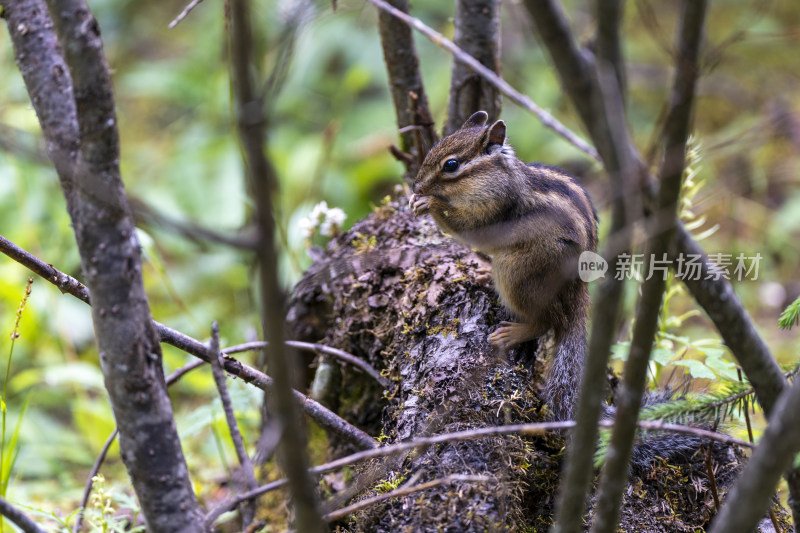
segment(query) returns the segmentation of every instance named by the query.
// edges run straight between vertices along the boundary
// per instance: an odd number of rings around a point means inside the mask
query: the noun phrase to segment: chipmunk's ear
[[[488,114],[484,111],[479,111],[471,115],[462,126],[461,129],[481,126],[485,125],[488,120]]]
[[[506,126],[503,120],[498,120],[491,125],[487,131],[486,149],[494,145],[498,145],[502,146],[505,142],[506,136]]]

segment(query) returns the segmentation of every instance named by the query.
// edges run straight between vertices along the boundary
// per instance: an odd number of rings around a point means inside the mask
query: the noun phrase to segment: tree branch
[[[18,63],[42,127],[51,160],[55,163],[67,203],[86,279],[94,294],[93,321],[105,382],[120,431],[122,455],[151,531],[201,531],[202,518],[188,475],[164,382],[159,341],[151,320],[141,276],[140,254],[119,171],[119,146],[111,82],[97,23],[83,0],[51,0],[52,21],[48,19],[45,4],[37,0],[5,7]]]
[[[428,150],[437,139],[419,67],[419,62],[410,27],[383,11],[379,11],[378,23],[384,57],[399,130],[400,130],[400,148],[402,152],[413,153],[411,161],[407,166],[411,179]],[[408,0],[391,0],[391,5],[399,11],[407,13],[409,9]],[[405,130],[410,126],[415,128],[411,130]]]
[[[75,279],[64,273],[0,236],[0,251],[56,286],[64,293],[68,293],[86,303],[90,303],[89,290]],[[293,394],[305,413],[326,429],[365,449],[376,447],[378,443],[371,437],[312,399],[295,390]],[[201,342],[156,321],[152,322],[159,334],[161,341],[171,345],[206,362],[210,362],[211,358],[205,345]],[[253,368],[231,357],[223,357],[223,365],[227,372],[262,390],[267,391],[273,382],[272,378]]]
[[[500,0],[456,0],[455,5],[455,27],[454,44],[479,62],[499,77],[501,68],[500,55]],[[450,87],[448,114],[445,133],[448,134],[460,128],[466,119],[479,109],[488,112],[490,122],[499,118],[501,109],[501,100],[499,91],[485,79],[475,74],[468,65],[454,58]]]
[[[625,101],[626,83],[625,65],[622,53],[622,48],[619,31],[624,14],[624,3],[620,0],[595,0],[595,7],[597,26],[597,60],[613,72],[616,78],[616,83]]]
[[[427,37],[435,44],[447,50],[459,60],[469,66],[472,70],[485,79],[514,102],[538,117],[542,124],[551,129],[568,141],[568,142],[594,159],[599,159],[597,151],[556,119],[549,113],[540,108],[528,97],[518,92],[506,82],[484,66],[476,59],[458,47],[454,43],[419,20],[395,8],[383,0],[368,0],[380,9],[401,20]]]
[[[254,490],[258,485],[251,460],[246,451],[226,383],[226,377],[221,363],[222,355],[219,342],[219,327],[216,321],[212,324],[212,333],[209,351],[212,359],[210,363],[214,380],[218,391],[230,434],[242,472],[247,490]],[[253,522],[256,510],[253,504],[243,506],[241,511],[243,530]]]
[[[391,382],[382,376],[377,370],[364,360],[357,357],[342,350],[321,344],[311,343],[299,341],[288,340],[284,343],[289,346],[314,353],[333,357],[346,362],[362,370],[369,375],[385,388],[390,386]],[[226,354],[232,354],[245,351],[258,350],[264,350],[269,344],[266,342],[258,341],[238,345],[229,347],[222,351]]]
[[[763,515],[775,490],[780,475],[789,469],[793,459],[800,449],[800,426],[797,422],[797,414],[800,410],[800,380],[796,379],[793,385],[780,396],[771,413],[768,425],[758,446],[739,477],[738,481],[724,503],[711,528],[711,533],[745,533],[754,530],[759,520]]]
[[[311,468],[309,472],[315,475],[321,475],[366,460],[392,456],[411,450],[421,451],[431,446],[438,444],[466,441],[501,435],[539,436],[551,431],[574,430],[577,422],[569,421],[547,422],[484,427],[418,438],[355,453]],[[728,444],[733,444],[753,449],[752,443],[726,435],[699,428],[668,423],[661,421],[639,421],[638,426],[642,429],[650,431],[669,431],[693,435]],[[287,485],[288,479],[280,479],[261,486],[250,492],[241,494],[221,504],[208,513],[206,519],[207,523],[212,523],[224,513],[234,509],[244,500],[251,499],[281,488]],[[605,420],[598,423],[599,427],[613,427],[613,421]]]
[[[0,514],[6,517],[26,533],[47,533],[44,529],[38,526],[35,522],[5,499],[0,496]]]
[[[204,0],[193,0],[187,4],[178,16],[173,20],[169,23],[168,28],[173,29],[178,24],[196,7]]]
[[[617,393],[617,410],[607,460],[602,472],[594,514],[593,533],[611,533],[616,530],[636,431],[636,425],[646,385],[649,360],[660,313],[666,281],[666,272],[655,276],[650,268],[652,260],[667,256],[677,220],[677,209],[686,157],[686,144],[690,133],[693,103],[698,73],[698,65],[706,11],[706,0],[684,0],[682,7],[682,15],[678,41],[679,51],[665,129],[665,155],[660,174],[660,185],[656,213],[668,215],[673,222],[665,227],[658,224],[650,228],[645,264],[649,276],[644,282],[628,358],[625,364],[623,377]]]
[[[383,501],[412,494],[440,486],[457,482],[489,482],[490,478],[483,476],[461,475],[454,474],[445,477],[414,485],[402,487],[387,493],[377,495],[357,502],[351,505],[327,514],[322,518],[329,522],[340,520],[357,511]]]
[[[258,231],[257,257],[259,267],[263,333],[271,347],[266,353],[267,365],[275,379],[267,401],[269,415],[281,432],[278,447],[278,456],[288,477],[295,516],[295,527],[300,531],[312,533],[321,531],[325,528],[319,512],[316,489],[307,473],[308,462],[303,421],[297,412],[292,387],[297,380],[296,359],[290,355],[283,342],[285,317],[284,298],[278,282],[278,259],[275,238],[275,223],[272,207],[272,192],[279,186],[275,170],[266,156],[266,117],[263,102],[256,89],[253,73],[258,71],[253,53],[253,40],[249,2],[245,0],[232,0],[230,5],[231,21],[230,37],[233,85],[237,128],[242,146],[247,179],[255,202],[255,215]]]

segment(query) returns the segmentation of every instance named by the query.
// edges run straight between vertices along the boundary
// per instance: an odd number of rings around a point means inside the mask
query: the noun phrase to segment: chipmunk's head
[[[454,196],[478,192],[478,187],[489,184],[493,181],[492,174],[499,172],[508,173],[504,160],[509,158],[515,159],[513,149],[506,143],[506,125],[500,119],[487,127],[488,115],[485,111],[478,111],[468,118],[460,129],[445,137],[431,148],[421,166],[413,186],[413,192],[422,195],[430,195],[448,203]]]

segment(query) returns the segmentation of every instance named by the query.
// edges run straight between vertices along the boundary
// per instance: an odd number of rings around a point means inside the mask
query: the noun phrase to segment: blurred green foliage
[[[796,331],[782,332],[776,327],[780,311],[800,293],[800,177],[800,64],[796,58],[800,24],[800,3],[734,0],[712,3],[694,135],[705,149],[701,177],[706,183],[694,206],[721,229],[703,244],[711,252],[763,254],[758,280],[739,283],[737,289],[771,347],[784,363],[797,359]],[[128,192],[170,217],[232,234],[246,223],[250,207],[233,123],[223,3],[206,1],[171,31],[166,26],[184,7],[182,0],[90,0],[100,24],[114,79],[122,147],[121,168]],[[328,3],[312,3],[303,9],[290,64],[269,102],[269,154],[281,178],[276,207],[285,249],[282,255],[283,279],[288,288],[309,263],[299,222],[321,200],[347,212],[346,227],[362,217],[401,181],[402,168],[385,149],[396,140],[394,119],[373,6],[360,1],[344,0],[334,13]],[[12,500],[72,512],[94,458],[114,425],[103,387],[88,307],[37,279],[16,339],[7,399],[11,428],[27,397],[31,401],[20,427],[20,451],[9,489]],[[211,321],[220,320],[224,345],[255,338],[258,324],[251,257],[220,245],[190,242],[161,228],[139,230],[145,259],[145,279],[154,318],[197,338],[206,339]],[[57,179],[37,150],[38,124],[16,67],[6,31],[0,36],[0,140],[15,141],[0,153],[0,233],[69,274],[81,278],[79,260]],[[677,2],[630,2],[623,30],[628,71],[629,122],[635,139],[645,154],[656,140],[670,82]],[[202,498],[206,498],[233,455],[208,368],[189,373],[171,392],[185,451]],[[503,4],[503,73],[506,79],[577,132],[580,126],[519,2]],[[563,166],[579,174],[597,200],[603,225],[609,193],[601,169],[526,113],[508,104],[503,113],[519,157]],[[299,1],[257,1],[254,14],[263,33],[259,45],[267,73],[279,60],[285,25],[298,13]],[[438,124],[444,119],[452,58],[429,41],[415,36],[431,107]],[[10,333],[28,271],[0,256],[0,328]],[[248,443],[257,435],[260,394],[235,382],[232,390]],[[452,36],[452,4],[421,0],[413,3],[414,15],[448,36]],[[590,42],[594,31],[590,2],[569,1],[565,4],[581,41]],[[703,317],[692,317],[681,324],[680,335],[691,338],[714,337],[713,329]],[[102,472],[118,486],[127,483],[115,448]],[[192,359],[166,346],[163,355],[168,372]],[[670,305],[677,317],[693,308],[689,298],[677,294]],[[628,291],[630,308],[636,295]]]

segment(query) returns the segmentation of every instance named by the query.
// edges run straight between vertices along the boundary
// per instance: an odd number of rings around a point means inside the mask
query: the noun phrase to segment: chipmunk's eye
[[[444,163],[443,167],[443,171],[448,172],[454,172],[458,169],[459,165],[459,163],[457,159],[449,159]]]

